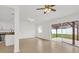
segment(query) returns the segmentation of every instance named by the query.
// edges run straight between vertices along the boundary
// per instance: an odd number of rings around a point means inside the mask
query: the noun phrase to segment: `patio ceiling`
[[[79,26],[79,21],[72,21],[72,22],[68,22],[56,24],[52,24],[52,28],[57,29],[64,29],[68,28],[73,27],[72,23],[73,22],[75,22],[75,26],[76,28],[78,24]]]

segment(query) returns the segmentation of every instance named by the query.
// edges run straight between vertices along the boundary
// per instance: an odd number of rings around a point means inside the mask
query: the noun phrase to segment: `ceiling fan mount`
[[[47,12],[54,11],[55,13],[56,9],[52,8],[56,5],[44,5],[44,7],[42,8],[38,8],[35,10],[43,10],[44,12],[45,15]]]

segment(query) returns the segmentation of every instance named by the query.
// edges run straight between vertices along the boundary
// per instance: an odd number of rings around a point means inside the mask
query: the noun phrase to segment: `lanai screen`
[[[78,41],[79,40],[79,21],[65,22],[64,23],[59,23],[59,24],[52,24],[52,29],[54,29],[54,36],[56,39],[57,37],[61,37],[61,38],[68,38],[72,40],[72,44],[75,45],[75,40],[77,40]],[[64,34],[59,33],[60,31],[62,32],[63,30],[66,32]],[[69,31],[67,32],[67,31]],[[61,29],[61,30],[60,29]],[[61,31],[62,30],[62,31]]]

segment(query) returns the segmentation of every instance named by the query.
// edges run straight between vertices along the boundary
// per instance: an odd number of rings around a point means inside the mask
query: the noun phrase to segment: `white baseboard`
[[[20,51],[20,49],[16,49],[15,51],[14,49],[14,53],[19,53]]]
[[[37,38],[45,40],[50,40],[48,39],[42,38],[40,37],[35,37]]]
[[[36,37],[21,37],[20,40],[23,39],[34,38]]]

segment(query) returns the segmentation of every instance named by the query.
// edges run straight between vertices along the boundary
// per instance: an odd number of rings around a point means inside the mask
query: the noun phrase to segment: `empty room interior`
[[[0,53],[79,53],[79,5],[0,5]]]

